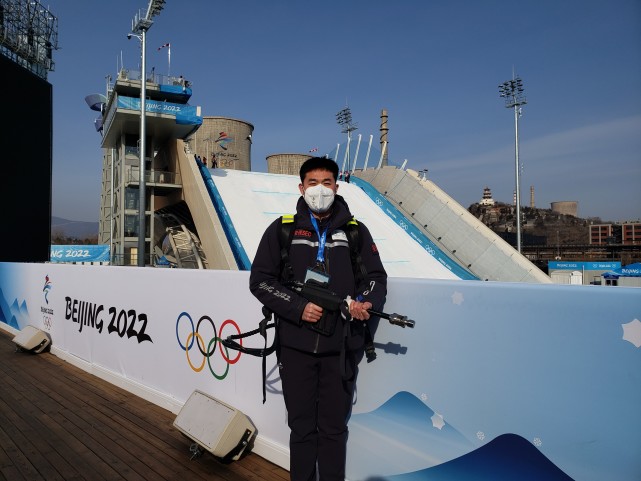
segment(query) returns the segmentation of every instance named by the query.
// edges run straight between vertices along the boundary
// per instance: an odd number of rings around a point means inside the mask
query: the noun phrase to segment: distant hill
[[[61,237],[80,239],[80,240],[98,236],[98,222],[75,221],[52,216],[52,226],[51,224],[52,237],[57,235]]]
[[[554,212],[550,209],[542,209],[522,206],[521,213],[524,244],[535,245],[580,245],[589,243],[589,227],[591,223],[598,224],[602,223],[601,218],[581,218],[570,215]],[[469,206],[468,211],[501,237],[512,244],[516,245],[515,207],[498,201],[494,206],[486,206],[476,203]]]

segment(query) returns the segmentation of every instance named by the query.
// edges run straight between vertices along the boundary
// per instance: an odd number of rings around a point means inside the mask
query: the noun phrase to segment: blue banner
[[[196,124],[202,123],[202,119],[197,114],[197,107],[189,105],[158,101],[151,100],[147,100],[145,104],[146,111],[150,113],[158,113],[172,115],[184,119],[188,118],[199,119],[192,122]],[[136,98],[119,96],[117,100],[117,107],[130,110],[140,110],[140,99]]]
[[[563,261],[548,261],[548,270],[611,270],[621,268],[621,263],[612,261],[612,262],[605,261],[599,262]]]
[[[54,263],[58,262],[62,263],[69,262],[110,262],[110,245],[51,245],[50,261]]]
[[[160,84],[160,91],[174,94],[178,94],[183,95],[188,98],[192,96],[192,88],[180,85],[172,85]]]
[[[641,263],[635,263],[621,268],[620,271],[622,276],[633,277],[641,277]]]

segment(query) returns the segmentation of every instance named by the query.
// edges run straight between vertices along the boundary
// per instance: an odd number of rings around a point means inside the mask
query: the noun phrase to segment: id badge
[[[308,268],[306,274],[305,278],[305,282],[306,282],[310,279],[314,279],[314,280],[319,282],[328,284],[329,282],[329,276],[326,274],[310,268]]]

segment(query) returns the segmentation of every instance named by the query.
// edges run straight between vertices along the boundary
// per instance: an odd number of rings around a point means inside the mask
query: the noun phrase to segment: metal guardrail
[[[149,82],[160,85],[183,85],[187,88],[191,87],[191,82],[180,77],[168,75],[159,74],[152,70],[151,72],[147,72],[146,77],[147,82]],[[129,81],[141,81],[141,72],[137,70],[123,69],[118,72],[118,80]]]
[[[112,254],[110,262],[110,266],[137,266],[137,255]],[[146,262],[145,260],[145,265],[150,266],[152,265],[151,257],[152,258],[151,252],[147,257]]]
[[[152,184],[181,185],[182,183],[181,177],[179,173],[161,170],[152,170],[154,169],[145,172],[145,182]],[[138,184],[140,181],[139,167],[132,167],[126,171],[125,184]]]

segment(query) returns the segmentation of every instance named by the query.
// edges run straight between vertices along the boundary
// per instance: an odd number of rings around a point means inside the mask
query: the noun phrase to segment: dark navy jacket
[[[312,353],[322,353],[341,352],[345,342],[345,332],[340,317],[334,335],[327,336],[314,331],[301,319],[307,300],[281,283],[281,249],[279,240],[281,223],[278,218],[266,230],[260,242],[251,268],[250,289],[260,302],[278,316],[278,339],[281,345]],[[361,258],[368,274],[366,278],[356,287],[348,242],[344,227],[352,218],[347,204],[341,196],[337,195],[333,204],[330,218],[319,225],[320,233],[328,225],[324,255],[326,271],[330,278],[328,288],[344,299],[349,295],[353,300],[361,295],[363,302],[370,301],[375,309],[382,309],[385,300],[387,275],[384,269],[375,244],[367,227],[358,221]],[[298,201],[295,225],[289,255],[295,280],[303,282],[308,268],[315,267],[318,250],[318,236],[310,218],[310,212],[304,200],[301,196]],[[362,336],[362,329],[352,329],[356,336]],[[358,339],[352,339],[349,345],[359,345]],[[355,319],[354,324],[363,322]]]

